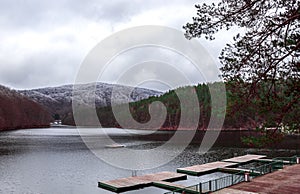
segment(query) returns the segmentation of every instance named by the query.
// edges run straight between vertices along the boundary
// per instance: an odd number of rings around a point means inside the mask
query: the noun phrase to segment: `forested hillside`
[[[248,96],[244,93],[236,88],[234,82],[228,82],[226,85],[226,92],[227,100],[226,115],[223,128],[226,129],[254,129],[259,126],[270,127],[285,126],[291,128],[298,128],[300,124],[299,119],[300,115],[299,100],[295,101],[287,96],[289,88],[281,83],[274,91],[274,96],[270,96],[269,101],[259,100],[267,98],[264,96],[270,92],[266,91],[269,87],[263,84],[258,84],[256,89],[260,94],[261,98]],[[167,109],[167,114],[166,119],[161,129],[177,129],[180,121],[181,113],[181,109],[180,102],[176,94],[179,92],[188,96],[188,94],[196,91],[198,98],[200,109],[200,115],[198,129],[206,129],[211,117],[217,117],[220,115],[211,115],[211,98],[209,90],[209,85],[205,84],[200,84],[196,86],[189,86],[170,91],[159,97],[152,97],[136,102],[130,103],[130,111],[134,119],[139,122],[144,123],[150,120],[149,106],[152,102],[159,101],[163,103]],[[108,106],[97,109],[99,119],[102,126],[107,127],[121,127],[116,120],[111,107]],[[75,124],[71,114],[62,122],[73,125]],[[214,89],[218,89],[218,83],[212,83]],[[291,103],[289,109],[286,109],[286,104],[288,104]],[[87,119],[86,125],[90,124]],[[184,127],[189,128],[188,124]],[[196,108],[191,106],[190,109]],[[125,110],[123,114],[127,114]]]
[[[27,128],[44,127],[48,127],[50,123],[51,118],[48,112],[40,105],[30,100],[26,97],[20,94],[5,87],[0,85],[0,131],[3,130],[16,129]]]

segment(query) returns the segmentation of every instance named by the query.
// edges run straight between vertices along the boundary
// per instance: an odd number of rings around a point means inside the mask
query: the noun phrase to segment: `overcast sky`
[[[35,88],[49,86],[54,86],[73,83],[81,63],[92,48],[103,39],[116,32],[127,28],[142,25],[162,25],[174,28],[183,31],[182,26],[188,22],[192,21],[192,17],[197,15],[194,5],[205,2],[210,2],[213,0],[170,0],[166,1],[160,0],[91,0],[87,1],[81,0],[62,0],[58,1],[48,0],[0,0],[0,84],[17,89]],[[216,40],[212,42],[208,42],[204,40],[199,40],[216,60],[221,50],[225,43],[231,40],[232,36],[231,32],[225,32]]]

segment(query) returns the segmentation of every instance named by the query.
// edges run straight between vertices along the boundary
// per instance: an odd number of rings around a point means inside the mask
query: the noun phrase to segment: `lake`
[[[115,167],[103,161],[87,148],[76,128],[46,128],[44,129],[31,129],[1,132],[0,135],[0,193],[35,193],[55,194],[60,193],[64,194],[73,193],[92,193],[111,194],[112,192],[106,191],[96,187],[99,180],[108,180],[131,176],[134,171]],[[214,161],[220,159],[232,157],[234,152],[240,155],[245,154],[245,149],[214,148],[207,153],[203,155],[197,152],[199,145],[190,145],[183,152],[168,163],[152,169],[142,170],[137,171],[137,175],[141,175],[149,173],[154,173],[162,171],[176,171],[177,168]],[[116,129],[106,129],[86,128],[86,135],[95,138],[99,141],[105,141],[104,131],[115,139],[117,143],[125,145],[127,149],[142,150],[148,151],[164,143],[162,142],[147,138],[136,138],[136,133],[150,133],[146,131],[139,131]],[[221,173],[214,173],[200,177],[193,177],[189,176],[188,180],[178,182],[184,185],[192,185],[217,177],[225,175]],[[145,193],[143,194],[161,193],[168,192],[165,190],[151,187],[141,190],[131,191],[126,193],[130,194]],[[160,151],[164,154],[175,153],[178,145],[170,146]],[[98,147],[107,153],[119,153],[123,148],[110,148]],[[118,160],[124,161],[124,166],[129,165],[130,159],[126,158],[118,158]],[[169,132],[160,132],[159,136],[168,135],[170,136]],[[157,158],[152,158],[151,163],[155,164]]]

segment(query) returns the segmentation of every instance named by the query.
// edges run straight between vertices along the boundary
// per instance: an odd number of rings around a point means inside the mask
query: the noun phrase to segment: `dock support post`
[[[202,183],[200,181],[199,186],[199,193],[202,194]]]
[[[300,164],[300,157],[296,157],[296,163],[299,164]]]
[[[132,170],[132,177],[136,177],[137,175],[137,170]]]
[[[245,182],[250,182],[250,173],[249,172],[245,172],[244,177],[245,175]]]

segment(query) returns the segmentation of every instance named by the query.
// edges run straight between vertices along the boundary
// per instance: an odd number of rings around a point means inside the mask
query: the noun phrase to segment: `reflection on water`
[[[102,180],[107,180],[131,176],[132,172],[128,170],[120,169],[113,167],[97,158],[86,146],[79,135],[77,129],[71,128],[50,128],[48,129],[32,129],[4,132],[0,133],[0,193],[79,193],[111,193],[97,187],[97,181]],[[113,136],[120,142],[130,148],[135,149],[147,149],[157,146],[160,142],[149,141],[149,140],[132,139],[132,133],[128,134],[128,132],[121,129],[94,129],[90,128],[86,130],[86,135],[102,137],[103,133],[107,133]],[[183,167],[194,164],[199,164],[207,161],[207,157],[196,154],[197,147],[191,146],[181,155],[168,164],[155,169],[143,171],[138,171],[138,175],[163,171],[174,171],[179,167]],[[167,191],[153,187],[142,190],[127,192],[129,194],[143,193],[147,194],[158,193],[163,193]],[[180,183],[186,185],[191,185],[209,179],[209,177],[189,177],[188,181],[181,181]],[[163,150],[168,153],[176,149],[176,144],[171,150]],[[118,149],[110,149],[112,152]]]

